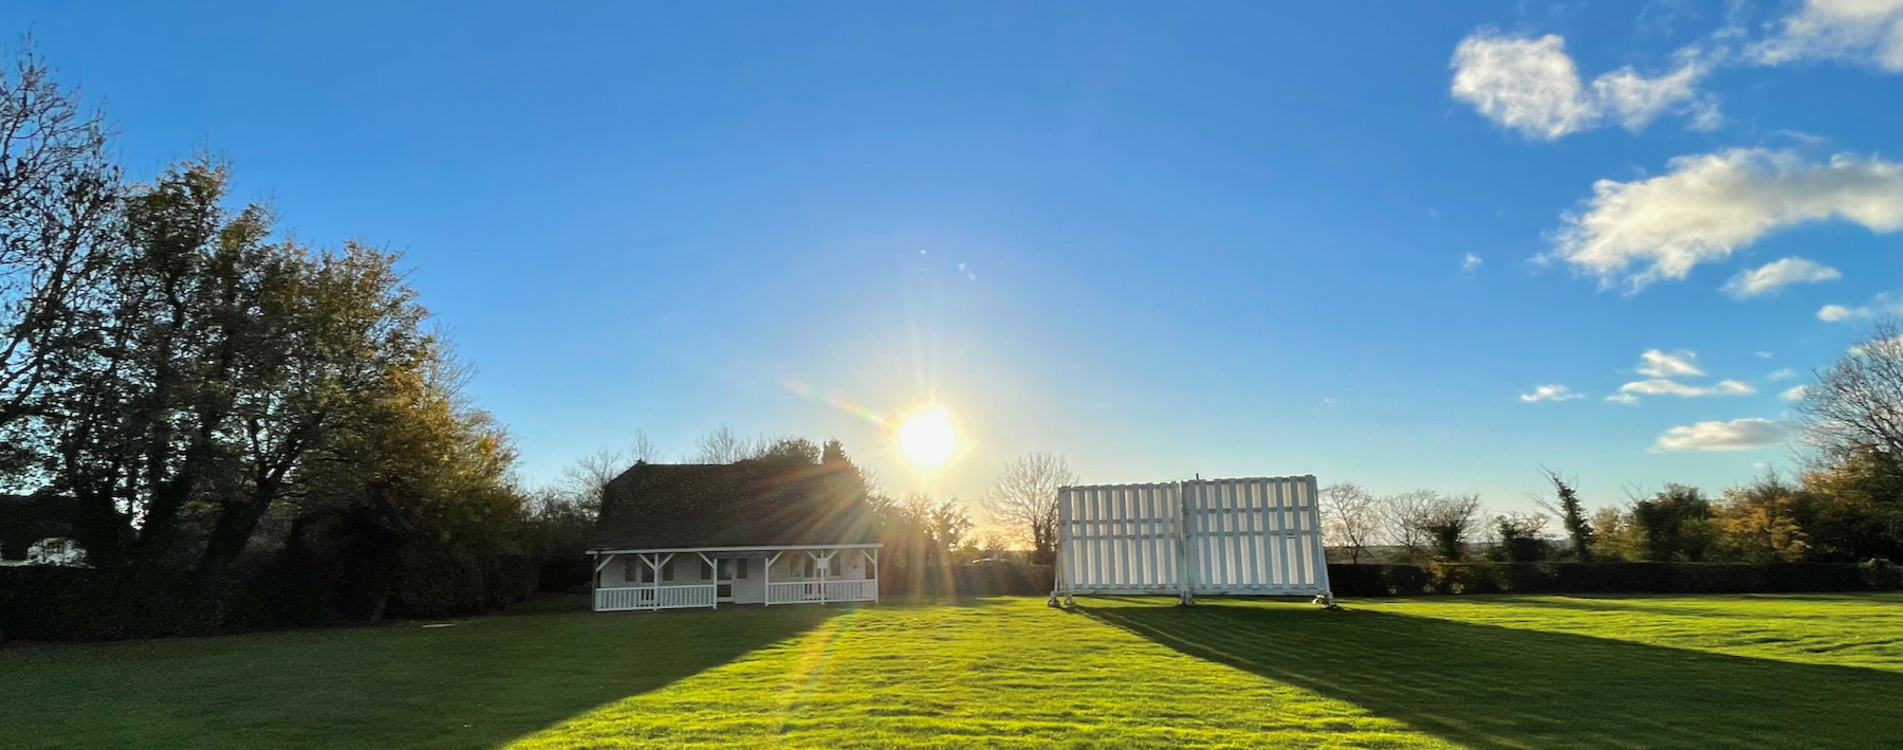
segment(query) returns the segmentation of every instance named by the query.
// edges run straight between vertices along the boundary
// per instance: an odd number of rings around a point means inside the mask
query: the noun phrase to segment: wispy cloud
[[[1554,235],[1554,248],[1541,258],[1564,261],[1580,273],[1598,276],[1603,287],[1624,286],[1631,293],[1662,279],[1682,279],[1698,264],[1725,258],[1770,232],[1809,222],[1842,219],[1881,233],[1903,229],[1903,164],[1840,153],[1824,163],[1809,161],[1792,152],[1761,149],[1733,149],[1709,154],[1671,159],[1668,174],[1631,182],[1600,180],[1582,213],[1563,215],[1564,226]]]
[[[1835,59],[1873,66],[1891,72],[1903,71],[1903,0],[1808,0],[1801,10],[1783,19],[1771,36],[1747,47],[1746,54],[1753,62],[1768,65],[1810,60]]]
[[[1695,377],[1705,375],[1704,371],[1695,365],[1696,353],[1688,350],[1678,350],[1668,355],[1657,348],[1641,353],[1641,362],[1637,369],[1638,373],[1656,378],[1667,378],[1683,376]]]
[[[1466,253],[1462,261],[1462,271],[1471,271],[1481,266],[1485,262],[1482,258],[1472,253]]]
[[[1558,384],[1538,385],[1530,392],[1518,395],[1521,401],[1530,403],[1544,401],[1564,401],[1585,398],[1582,394],[1572,392],[1568,386]]]
[[[1769,447],[1786,442],[1791,432],[1789,426],[1783,423],[1765,419],[1751,418],[1725,422],[1717,421],[1700,422],[1693,425],[1674,427],[1660,435],[1652,449],[1658,452],[1695,451],[1737,451]]]
[[[1450,93],[1491,121],[1533,139],[1550,140],[1615,122],[1635,132],[1665,113],[1690,113],[1694,127],[1709,129],[1719,123],[1715,98],[1697,91],[1697,83],[1709,73],[1711,66],[1699,51],[1690,47],[1676,55],[1675,69],[1652,78],[1640,74],[1631,65],[1596,77],[1590,84],[1584,83],[1572,58],[1566,53],[1564,39],[1556,34],[1539,37],[1504,35],[1485,28],[1463,39],[1456,48],[1451,67],[1455,70]]]
[[[1775,293],[1784,286],[1799,283],[1814,283],[1839,279],[1843,276],[1838,270],[1804,258],[1790,257],[1770,263],[1758,268],[1741,272],[1723,287],[1722,291],[1733,298],[1741,300]]]
[[[1823,306],[1816,314],[1817,319],[1826,322],[1840,322],[1865,319],[1888,315],[1903,315],[1903,293],[1895,292],[1889,292],[1876,295],[1863,305],[1853,307],[1833,304]]]
[[[1773,382],[1795,377],[1797,374],[1795,370],[1789,368],[1785,368],[1773,372],[1768,375],[1767,379]]]
[[[1809,387],[1805,385],[1797,385],[1780,393],[1779,397],[1787,401],[1798,401],[1803,399],[1809,392]]]
[[[1701,397],[1723,395],[1746,395],[1757,392],[1752,386],[1737,380],[1723,380],[1711,386],[1694,386],[1660,378],[1625,383],[1619,388],[1621,393],[1635,395],[1666,395],[1684,397]]]
[[[1728,395],[1744,395],[1757,392],[1752,386],[1738,380],[1726,379],[1709,386],[1698,386],[1680,382],[1673,378],[1702,377],[1707,373],[1696,364],[1696,353],[1688,350],[1680,350],[1668,353],[1655,348],[1642,353],[1636,371],[1648,378],[1623,384],[1614,395],[1606,397],[1606,401],[1627,404],[1637,403],[1639,396],[1673,396],[1689,398]]]

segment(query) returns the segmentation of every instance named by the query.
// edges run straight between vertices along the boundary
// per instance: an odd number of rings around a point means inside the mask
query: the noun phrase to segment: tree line
[[[415,611],[473,606],[510,597],[524,562],[525,497],[511,478],[516,455],[505,430],[463,392],[467,368],[431,321],[394,253],[351,241],[336,247],[311,247],[277,230],[272,206],[231,200],[229,166],[209,157],[193,157],[137,182],[112,158],[112,130],[68,88],[60,85],[29,44],[10,56],[0,74],[0,479],[14,492],[62,507],[93,568],[167,583],[162,589],[217,630],[236,602],[300,608],[268,615],[299,620],[382,616],[390,606]]]
[[[1790,479],[1773,471],[1710,496],[1697,487],[1676,484],[1589,512],[1581,501],[1577,480],[1544,470],[1553,493],[1539,500],[1544,513],[1487,513],[1474,495],[1448,496],[1425,490],[1379,497],[1352,483],[1325,487],[1322,498],[1328,542],[1346,562],[1459,561],[1477,557],[1516,563],[1546,560],[1696,562],[1854,562],[1903,560],[1903,421],[1903,324],[1881,321],[1807,387],[1797,406],[1802,447],[1800,474]]]

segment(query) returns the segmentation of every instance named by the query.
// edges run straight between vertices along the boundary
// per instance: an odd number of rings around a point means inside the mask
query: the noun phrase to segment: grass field
[[[0,649],[0,748],[137,748],[1020,747],[1619,748],[1895,748],[1903,724],[1903,596],[1480,597],[1349,603],[1343,613],[1280,602],[1212,602],[1186,611],[1156,600],[1091,599],[1077,612],[1056,611],[1028,597],[850,609],[786,608],[606,615],[556,610],[481,618],[444,628],[400,626],[167,641]]]

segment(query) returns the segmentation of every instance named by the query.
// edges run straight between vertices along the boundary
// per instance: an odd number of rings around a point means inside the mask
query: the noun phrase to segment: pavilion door
[[[716,589],[716,601],[721,602],[734,602],[734,582],[737,573],[744,576],[739,569],[747,564],[747,560],[743,558],[723,558],[717,560],[715,579]]]

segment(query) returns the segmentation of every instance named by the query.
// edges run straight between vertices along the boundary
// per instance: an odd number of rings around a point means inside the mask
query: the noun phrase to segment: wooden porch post
[[[768,557],[763,568],[763,588],[765,592],[763,606],[770,606],[772,602],[771,599],[771,583],[770,576],[771,566],[784,554],[784,550],[781,550]]]
[[[714,588],[714,595],[710,604],[710,608],[717,609],[718,603],[719,570],[718,565],[714,558],[709,557],[705,552],[696,552],[707,566],[708,565],[712,572],[712,577]]]

